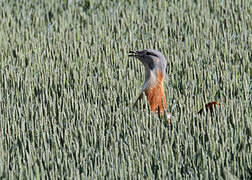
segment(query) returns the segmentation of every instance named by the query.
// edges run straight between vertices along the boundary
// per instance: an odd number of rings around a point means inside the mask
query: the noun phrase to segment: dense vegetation
[[[61,177],[87,179],[114,178],[119,179],[138,178],[181,178],[228,179],[233,178],[252,179],[252,97],[251,92],[252,72],[251,68],[252,50],[252,2],[244,0],[204,1],[133,1],[129,0],[115,1],[104,0],[96,1],[61,1],[57,0],[51,1],[15,1],[1,0],[0,5],[0,123],[0,178],[48,178],[55,179]],[[160,119],[148,111],[146,100],[136,108],[131,107],[136,99],[144,80],[144,69],[138,61],[128,57],[129,50],[140,50],[146,48],[159,49],[167,59],[167,74],[165,90],[169,110],[174,116],[169,126],[165,117]],[[216,100],[223,105],[212,116],[204,112],[201,116],[196,113],[205,103]]]

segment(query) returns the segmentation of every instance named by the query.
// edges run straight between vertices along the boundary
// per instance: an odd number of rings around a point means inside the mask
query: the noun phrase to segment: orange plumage
[[[163,112],[165,108],[165,111],[167,107],[165,94],[164,91],[163,82],[164,78],[162,74],[163,73],[157,73],[157,84],[155,86],[148,88],[145,92],[147,99],[148,103],[149,101],[151,111],[156,112],[158,111],[158,108],[160,108],[160,112]]]
[[[212,101],[214,102],[210,102],[206,104],[205,103],[205,108],[206,112],[210,112],[212,114],[215,108],[219,107],[219,103],[216,101]],[[198,113],[198,114],[202,114],[204,110],[204,108],[202,108]]]

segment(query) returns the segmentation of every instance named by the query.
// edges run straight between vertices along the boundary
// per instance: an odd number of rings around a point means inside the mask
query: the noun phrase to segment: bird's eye
[[[155,54],[150,52],[146,52],[146,55],[151,56],[159,57]]]

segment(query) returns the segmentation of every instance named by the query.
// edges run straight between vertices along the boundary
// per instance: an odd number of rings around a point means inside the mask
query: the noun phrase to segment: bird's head
[[[164,79],[166,72],[166,68],[167,62],[165,58],[162,54],[162,53],[156,50],[150,49],[145,49],[147,50],[137,51],[130,51],[129,54],[130,57],[136,57],[145,67],[145,71],[146,80],[150,78],[151,74],[155,76],[157,76],[159,73]]]
[[[156,50],[150,49],[146,49],[148,50],[136,51],[130,51],[129,54],[130,57],[135,57],[140,60],[140,61],[145,67],[151,71],[153,71],[157,70],[161,72],[165,75],[165,71],[167,63],[166,59],[165,58],[162,54],[162,53]]]

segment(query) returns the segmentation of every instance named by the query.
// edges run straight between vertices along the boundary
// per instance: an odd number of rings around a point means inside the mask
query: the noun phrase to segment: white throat
[[[155,72],[148,70],[150,69],[145,69],[145,81],[141,89],[141,93],[150,88],[151,88],[157,84],[157,80]]]

